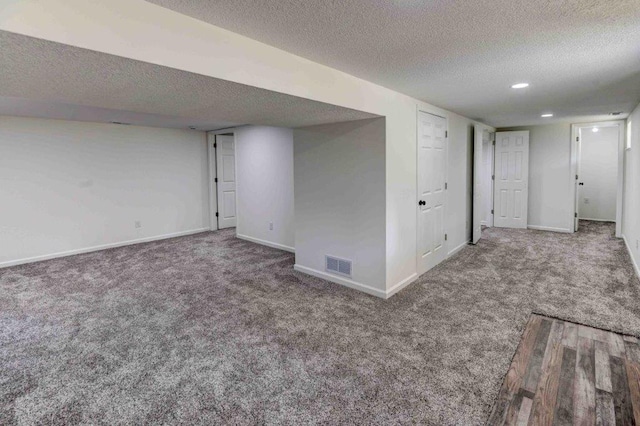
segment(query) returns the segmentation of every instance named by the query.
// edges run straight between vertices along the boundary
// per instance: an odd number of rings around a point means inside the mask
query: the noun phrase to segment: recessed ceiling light
[[[527,83],[519,83],[512,85],[511,88],[515,89],[519,89],[528,87],[530,85]]]
[[[600,130],[596,127],[593,127],[592,131],[594,132],[598,132]]]
[[[196,126],[189,126],[188,128],[192,130],[195,130],[196,128]]]
[[[553,117],[553,114],[551,113],[546,113],[541,115],[542,118],[546,118]]]

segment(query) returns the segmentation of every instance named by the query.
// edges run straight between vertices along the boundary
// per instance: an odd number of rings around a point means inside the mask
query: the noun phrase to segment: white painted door
[[[217,188],[218,214],[218,229],[236,227],[236,188],[235,165],[235,156],[234,137],[226,135],[216,135],[216,164],[217,176],[216,180]]]
[[[529,131],[514,131],[512,132],[496,132],[495,152],[494,213],[494,226],[512,228],[527,228],[528,196],[528,175],[529,153]]]
[[[574,205],[575,209],[574,218],[574,232],[577,232],[579,229],[579,222],[580,192],[580,161],[581,149],[582,129],[578,129],[578,137],[576,141],[576,173],[574,182],[575,188],[575,199]]]
[[[483,146],[489,139],[489,132],[480,125],[474,125],[474,149],[473,154],[474,158],[473,173],[473,205],[472,209],[473,213],[473,228],[472,243],[476,244],[481,237],[482,227],[481,223],[484,211],[483,206],[484,195],[483,188],[483,181],[485,172],[484,167],[484,161]]]
[[[419,111],[418,118],[418,209],[418,273],[423,274],[446,258],[446,242],[444,224],[445,218],[446,196],[447,132],[447,119],[440,117]]]

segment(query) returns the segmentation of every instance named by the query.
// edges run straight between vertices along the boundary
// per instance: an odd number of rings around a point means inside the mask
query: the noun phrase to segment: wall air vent
[[[617,112],[611,112],[610,115],[615,116],[621,115],[623,113],[619,111]]]
[[[110,123],[120,125],[131,125],[131,123],[115,121],[111,121]]]
[[[352,261],[331,256],[327,255],[325,257],[325,268],[327,272],[329,272],[340,275],[345,276],[350,278],[352,273]]]

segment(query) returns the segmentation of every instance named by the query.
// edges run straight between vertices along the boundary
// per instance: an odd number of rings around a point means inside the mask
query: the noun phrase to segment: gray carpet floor
[[[392,298],[386,301],[292,271],[294,255],[234,238],[233,231],[207,233],[47,261],[0,270],[0,424],[402,424],[480,424],[485,423],[531,311],[629,334],[640,335],[640,288],[623,243],[614,238],[611,224],[584,223],[581,232],[572,235],[522,230],[486,229],[479,245],[467,247]]]

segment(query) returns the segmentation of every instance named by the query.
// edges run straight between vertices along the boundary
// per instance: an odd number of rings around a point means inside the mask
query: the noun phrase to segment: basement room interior
[[[640,8],[636,1],[390,1],[110,0],[0,0],[0,425],[160,424],[273,425],[349,424],[504,425],[640,425]]]

